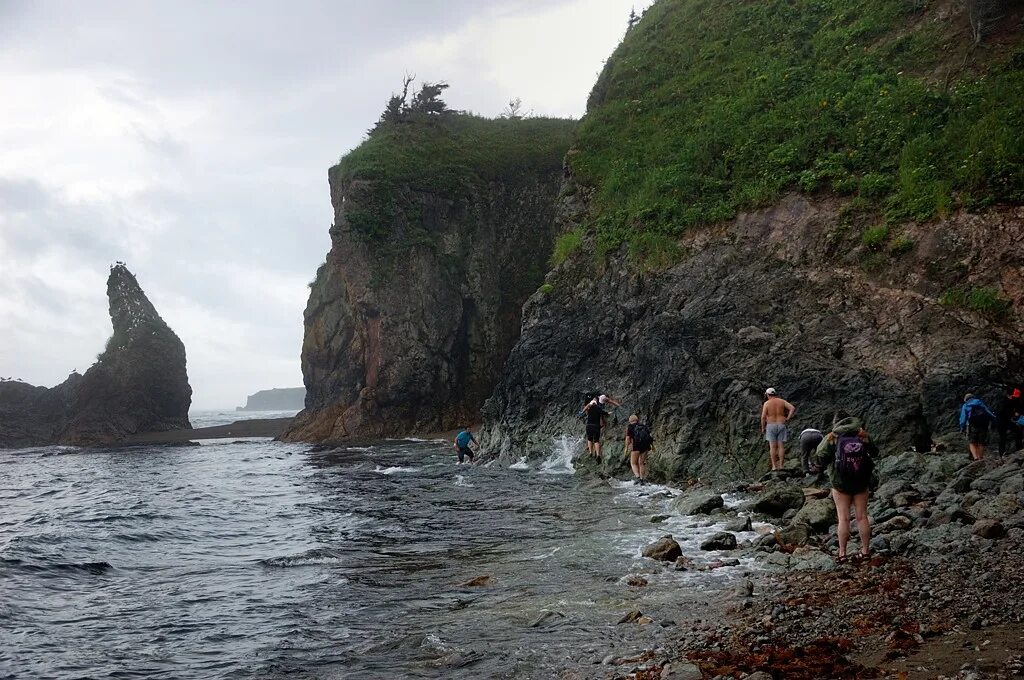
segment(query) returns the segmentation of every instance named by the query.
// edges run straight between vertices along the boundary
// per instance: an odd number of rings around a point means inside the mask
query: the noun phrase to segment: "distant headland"
[[[244,406],[236,407],[236,411],[256,411],[299,410],[304,409],[306,390],[302,387],[294,388],[275,388],[267,390],[262,390],[248,396]]]

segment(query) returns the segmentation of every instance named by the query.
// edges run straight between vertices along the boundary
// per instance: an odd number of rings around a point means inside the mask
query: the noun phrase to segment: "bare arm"
[[[784,406],[787,412],[787,416],[786,417],[787,421],[791,419],[796,412],[796,407],[792,404],[787,401],[784,401]]]
[[[614,405],[614,406],[618,407],[622,404],[609,396],[605,395],[607,396],[607,401]]]
[[[762,408],[760,423],[762,433],[766,430],[767,415],[767,410],[768,402],[765,402]]]

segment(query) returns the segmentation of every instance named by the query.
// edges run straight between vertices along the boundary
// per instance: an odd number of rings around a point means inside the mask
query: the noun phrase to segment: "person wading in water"
[[[796,407],[778,396],[775,388],[769,387],[765,392],[766,400],[762,408],[761,421],[761,431],[769,445],[771,468],[774,472],[783,468],[787,430],[786,424],[796,412]]]

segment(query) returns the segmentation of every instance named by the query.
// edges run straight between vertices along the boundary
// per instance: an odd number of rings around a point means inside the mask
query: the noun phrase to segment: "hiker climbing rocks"
[[[845,562],[847,555],[847,545],[850,534],[850,511],[852,505],[857,520],[861,557],[870,556],[870,521],[867,510],[869,493],[874,477],[874,457],[879,451],[864,429],[860,418],[848,417],[834,423],[831,431],[823,439],[814,456],[815,463],[823,468],[829,468],[829,477],[838,520],[838,548],[837,563]]]
[[[984,458],[988,441],[991,424],[996,420],[996,416],[983,401],[969,392],[964,398],[964,402],[961,407],[959,421],[960,431],[967,436],[971,458],[976,461]]]
[[[646,483],[646,461],[648,454],[653,448],[654,439],[647,425],[640,422],[638,415],[634,414],[629,417],[629,423],[626,429],[625,438],[625,451],[630,459],[630,465],[635,478],[641,484]]]
[[[799,442],[801,450],[801,456],[802,468],[805,474],[817,473],[821,470],[814,464],[813,457],[816,450],[823,439],[824,435],[820,430],[812,428],[807,428],[800,433]]]
[[[618,407],[620,403],[604,393],[590,400],[583,408],[582,411],[586,426],[585,430],[587,451],[588,455],[592,454],[601,459],[601,448],[600,441],[602,428],[606,425],[607,413],[604,409],[605,405],[609,403]]]
[[[999,456],[1024,449],[1024,428],[1017,422],[1024,414],[1024,406],[1021,389],[1017,387],[1010,387],[1004,394],[997,411],[999,434]],[[1007,444],[1012,439],[1014,445],[1012,449],[1007,450]]]
[[[771,468],[774,472],[783,468],[787,430],[786,424],[796,412],[796,407],[787,401],[778,396],[775,388],[769,387],[765,392],[766,400],[762,408],[761,421],[761,431],[769,445]]]

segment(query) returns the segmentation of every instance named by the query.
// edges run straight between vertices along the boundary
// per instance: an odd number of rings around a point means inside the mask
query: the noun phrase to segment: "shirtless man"
[[[773,471],[783,469],[787,431],[786,424],[796,412],[796,407],[778,396],[775,388],[769,387],[765,393],[766,400],[762,408],[761,421],[761,430],[769,444],[771,467]]]

